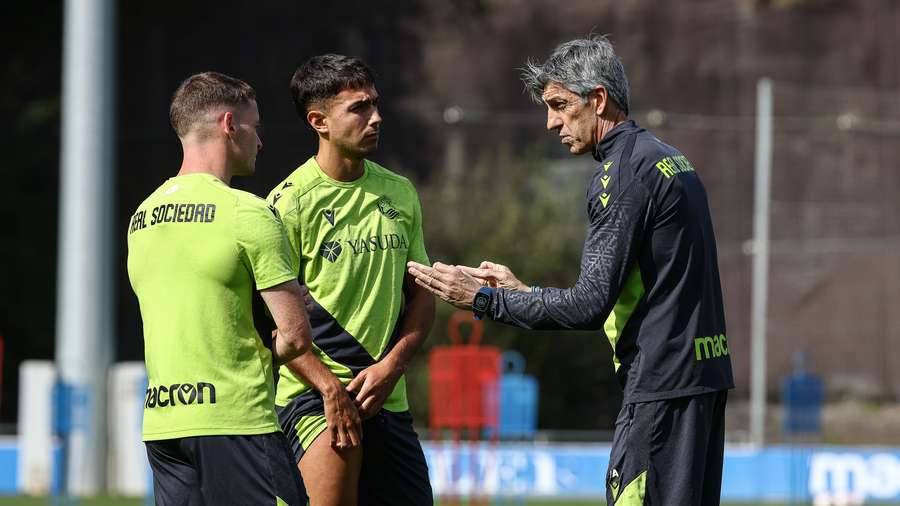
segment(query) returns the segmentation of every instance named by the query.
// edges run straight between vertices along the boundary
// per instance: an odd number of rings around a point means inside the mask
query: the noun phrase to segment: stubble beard
[[[353,159],[361,160],[377,151],[377,143],[373,143],[370,147],[360,144],[349,146],[347,145],[341,146],[341,152],[347,157]]]

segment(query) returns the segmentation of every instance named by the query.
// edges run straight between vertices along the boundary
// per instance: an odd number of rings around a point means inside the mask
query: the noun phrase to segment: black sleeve
[[[522,292],[499,289],[495,294],[489,314],[494,320],[528,329],[573,329],[592,330],[601,328],[614,305],[636,259],[651,213],[652,201],[646,187],[633,179],[607,209],[601,206],[598,192],[594,192],[588,203],[590,222],[582,254],[580,276],[572,288],[545,288],[539,293]]]

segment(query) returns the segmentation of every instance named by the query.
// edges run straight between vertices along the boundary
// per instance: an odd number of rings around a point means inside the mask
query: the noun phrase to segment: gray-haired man
[[[573,155],[592,153],[600,164],[587,192],[589,223],[578,279],[570,289],[529,287],[517,279],[507,267],[486,261],[476,268],[462,266],[407,264],[418,282],[449,303],[472,310],[478,316],[529,329],[603,329],[614,350],[615,371],[624,391],[624,403],[618,418],[606,481],[608,505],[719,505],[724,442],[724,412],[727,390],[733,387],[715,242],[705,190],[693,166],[681,153],[629,120],[628,84],[623,67],[605,36],[561,43],[544,64],[527,63],[522,77],[533,97],[547,105],[547,128],[557,133]]]

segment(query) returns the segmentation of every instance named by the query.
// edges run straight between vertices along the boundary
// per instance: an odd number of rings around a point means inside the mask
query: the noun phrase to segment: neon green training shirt
[[[296,272],[309,289],[315,308],[310,314],[313,336],[313,351],[345,385],[359,372],[384,356],[394,342],[401,310],[404,306],[403,283],[408,259],[429,264],[423,240],[421,210],[417,193],[410,181],[371,161],[365,160],[363,176],[353,182],[339,182],[327,176],[312,157],[271,191],[268,199],[280,212],[291,246]],[[281,367],[275,405],[283,406],[310,388],[285,367]],[[383,407],[395,412],[408,410],[405,380],[402,376]]]
[[[128,271],[131,284],[138,298],[143,322],[148,386],[144,406],[143,439],[147,441],[206,435],[246,435],[270,433],[280,430],[274,410],[272,355],[255,330],[251,309],[252,290],[261,290],[295,279],[288,243],[276,211],[255,195],[231,188],[211,174],[191,174],[170,178],[140,205],[131,219],[128,234]]]

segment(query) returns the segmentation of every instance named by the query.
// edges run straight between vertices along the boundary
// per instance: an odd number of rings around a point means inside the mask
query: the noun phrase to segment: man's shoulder
[[[370,177],[374,184],[392,188],[390,193],[406,201],[412,202],[418,200],[418,194],[414,185],[410,179],[394,172],[370,160],[365,160],[369,168]],[[396,192],[399,188],[400,192]],[[384,188],[378,190],[384,190]]]
[[[159,201],[168,195],[179,190],[177,183],[175,178],[168,178],[143,199],[136,209],[140,209],[154,206]]]
[[[160,188],[158,188],[143,199],[135,208],[134,212],[136,212],[150,208],[154,207],[157,203],[159,199],[159,194],[161,193]]]
[[[137,210],[144,209],[176,200],[213,198],[227,196],[231,188],[217,179],[213,178],[219,185],[202,179],[186,180],[182,177],[173,177],[166,180],[155,189],[137,206]],[[199,178],[202,176],[193,176]]]
[[[365,162],[367,165],[371,176],[395,183],[398,183],[408,187],[414,189],[414,186],[410,179],[406,177],[396,173],[389,169],[373,161],[366,159]]]
[[[636,140],[632,160],[633,167],[638,177],[647,182],[658,182],[659,179],[668,180],[674,175],[684,172],[693,171],[693,167],[686,157],[676,148],[662,141],[651,133],[644,130]]]
[[[264,222],[270,221],[272,216],[280,218],[279,213],[273,205],[253,193],[238,189],[230,188],[235,201],[236,214],[238,220],[246,225],[250,222],[260,224],[260,218]]]
[[[273,196],[276,194],[283,196],[301,191],[307,190],[322,180],[320,173],[315,167],[315,158],[311,157],[295,169],[276,185],[271,189],[267,200],[271,201]]]
[[[679,150],[661,140],[653,134],[645,130],[637,136],[632,156],[635,161],[642,161],[648,163],[657,161],[662,158],[669,156],[674,156],[680,154]]]
[[[251,208],[262,208],[267,207],[266,201],[253,193],[235,188],[230,188],[229,190],[237,206]]]

